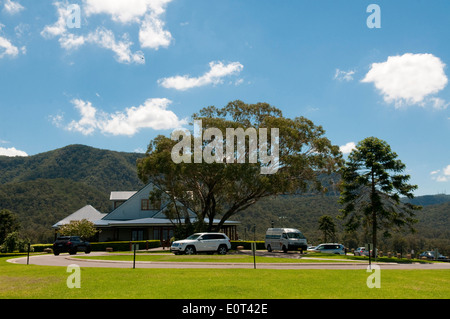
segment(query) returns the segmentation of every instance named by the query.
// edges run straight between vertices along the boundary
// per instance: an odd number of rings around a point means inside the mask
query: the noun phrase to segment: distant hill
[[[230,219],[242,222],[238,229],[240,238],[263,240],[266,231],[273,223],[274,227],[290,227],[300,229],[308,239],[309,244],[318,244],[323,241],[322,234],[318,228],[318,221],[321,216],[326,215],[333,217],[336,225],[337,240],[345,244],[350,248],[355,248],[367,242],[361,231],[358,238],[350,238],[344,235],[342,220],[337,219],[341,207],[338,202],[339,196],[309,195],[307,196],[281,196],[274,198],[265,198]],[[423,205],[423,209],[416,213],[416,217],[419,221],[415,226],[417,232],[413,234],[405,233],[394,233],[391,239],[383,240],[380,231],[380,243],[390,247],[396,243],[406,250],[409,246],[417,251],[439,247],[441,252],[450,253],[450,195],[419,196],[412,201],[416,204]]]
[[[438,194],[436,195],[427,195],[415,197],[414,199],[403,199],[404,202],[408,202],[413,204],[415,205],[426,206],[440,204],[448,202],[450,202],[450,195],[442,194]]]
[[[107,193],[113,190],[134,190],[139,187],[143,186],[137,176],[136,169],[136,160],[144,154],[118,152],[99,149],[82,145],[70,145],[62,148],[28,157],[10,157],[0,156],[0,184],[16,182],[22,182],[40,179],[51,179],[62,178],[85,183]]]
[[[110,211],[109,195],[111,191],[130,190],[139,190],[143,185],[137,176],[136,161],[144,154],[118,152],[99,149],[82,145],[70,145],[62,148],[28,157],[10,157],[0,156],[0,209],[8,209],[18,215],[24,233],[33,239],[33,242],[43,242],[51,240],[53,236],[51,226],[71,213],[88,204],[105,213]]]
[[[51,226],[75,211],[89,204],[102,212],[109,212],[111,208],[108,194],[84,183],[60,178],[62,179],[39,179],[31,181],[12,183],[7,183],[0,186],[0,209],[7,209],[16,214],[20,221],[23,234],[31,238],[34,243],[38,242],[42,243],[53,239],[54,235]]]

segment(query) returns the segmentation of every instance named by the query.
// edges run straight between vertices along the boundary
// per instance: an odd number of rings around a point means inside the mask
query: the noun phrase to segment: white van
[[[285,252],[295,250],[307,251],[307,241],[305,237],[298,229],[288,228],[269,228],[266,233],[265,242],[265,248],[270,252],[273,250],[281,250]]]

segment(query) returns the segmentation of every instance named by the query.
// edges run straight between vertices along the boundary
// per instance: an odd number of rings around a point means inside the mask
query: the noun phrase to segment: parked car
[[[354,252],[354,256],[368,256],[369,254],[369,253],[366,249],[365,251],[365,247],[358,247]]]
[[[206,252],[207,253],[213,253],[217,252],[218,254],[225,255],[231,249],[231,245],[230,240],[225,234],[221,233],[196,233],[183,240],[174,241],[171,246],[170,251],[177,255],[180,254],[185,254],[189,255],[193,254]]]
[[[435,260],[435,251],[425,251],[418,256],[422,257],[426,257],[428,259]],[[448,256],[444,256],[440,254],[439,254],[436,260],[447,260],[448,258]]]
[[[67,252],[72,255],[77,253],[79,251],[84,251],[88,255],[91,251],[91,246],[89,242],[83,240],[78,236],[62,236],[57,238],[53,245],[53,251],[54,255],[58,255],[61,253]]]
[[[308,246],[307,249],[307,251],[312,251],[317,247],[315,246]]]
[[[315,252],[326,253],[335,254],[339,254],[344,255],[345,253],[345,248],[342,244],[334,243],[324,243],[319,245],[313,250],[311,251]]]

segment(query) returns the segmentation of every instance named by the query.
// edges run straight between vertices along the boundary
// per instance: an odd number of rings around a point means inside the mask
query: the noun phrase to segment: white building
[[[57,231],[63,224],[67,224],[72,220],[79,220],[86,219],[94,223],[95,227],[101,231],[98,234],[98,241],[102,242],[109,241],[152,240],[157,240],[166,241],[173,237],[175,226],[177,221],[169,219],[166,214],[170,202],[168,196],[158,201],[153,202],[149,199],[149,195],[156,186],[150,183],[138,191],[129,191],[111,192],[110,199],[112,206],[112,211],[107,214],[101,213],[92,206],[88,205],[75,212],[52,226]],[[233,221],[226,221],[221,230],[232,239],[237,239],[236,226],[240,223]],[[178,202],[177,206],[183,206],[187,211],[191,222],[195,222],[198,216],[190,209]],[[214,220],[213,224],[217,225],[220,220]],[[185,222],[182,218],[181,222]]]

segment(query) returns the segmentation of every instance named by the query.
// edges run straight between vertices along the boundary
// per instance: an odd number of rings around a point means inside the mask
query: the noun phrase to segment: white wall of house
[[[149,195],[152,190],[154,186],[151,184],[149,184],[132,196],[125,202],[115,209],[105,217],[102,219],[107,220],[128,220],[145,218],[149,218],[154,216],[160,209],[156,209],[142,210],[142,200],[149,200]],[[166,204],[163,201],[161,204],[162,205]]]

